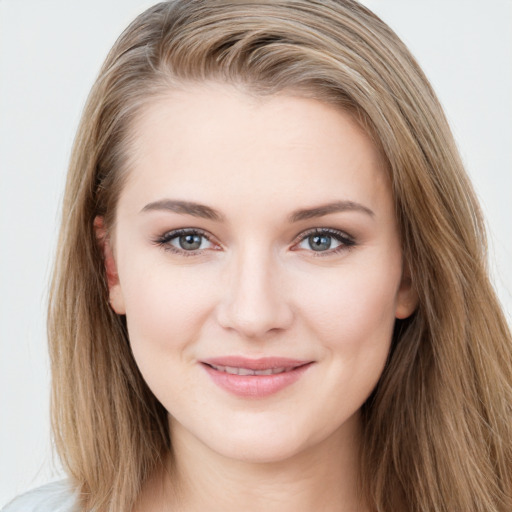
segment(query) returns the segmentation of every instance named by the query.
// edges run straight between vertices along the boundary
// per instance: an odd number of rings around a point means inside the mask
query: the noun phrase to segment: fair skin
[[[317,101],[287,94],[257,99],[228,85],[209,84],[170,91],[147,107],[134,126],[135,138],[127,182],[120,196],[112,238],[104,245],[112,308],[126,317],[133,355],[147,384],[168,411],[174,463],[167,468],[178,491],[172,493],[165,474],[149,479],[136,510],[225,511],[359,511],[366,510],[356,495],[360,425],[359,410],[379,380],[388,354],[395,318],[406,318],[415,308],[415,297],[404,271],[390,186],[377,149],[348,114]],[[256,368],[272,375],[232,375]]]

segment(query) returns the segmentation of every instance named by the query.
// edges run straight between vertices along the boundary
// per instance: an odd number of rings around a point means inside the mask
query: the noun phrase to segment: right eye
[[[202,253],[204,250],[213,249],[217,249],[218,245],[214,244],[202,230],[194,229],[180,229],[167,232],[156,240],[156,243],[166,250],[186,256],[190,256]]]

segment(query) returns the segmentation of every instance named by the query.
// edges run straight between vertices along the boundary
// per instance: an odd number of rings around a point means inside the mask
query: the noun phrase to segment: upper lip
[[[201,361],[203,363],[208,365],[228,367],[249,369],[252,370],[262,370],[283,368],[292,369],[309,363],[313,361],[278,357],[265,357],[256,359],[237,356],[226,356],[222,357],[212,358]]]

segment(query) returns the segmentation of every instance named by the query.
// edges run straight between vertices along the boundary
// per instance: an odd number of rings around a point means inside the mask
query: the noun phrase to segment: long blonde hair
[[[114,222],[116,204],[127,172],[131,126],[146,103],[177,84],[211,80],[236,84],[257,95],[292,90],[350,111],[380,148],[390,174],[404,256],[419,297],[419,307],[411,318],[397,322],[388,362],[378,385],[363,407],[362,492],[373,510],[380,512],[420,511],[503,512],[512,510],[512,389],[511,336],[487,275],[484,228],[477,200],[463,168],[444,114],[426,77],[402,42],[379,18],[353,0],[178,0],[161,3],[147,10],[128,27],[111,50],[88,99],[74,145],[63,206],[62,224],[51,292],[48,326],[53,378],[52,414],[55,442],[62,461],[81,497],[83,510],[125,512],[131,509],[144,482],[171,449],[165,410],[144,383],[131,354],[124,318],[112,313],[102,256],[93,227],[95,216],[102,215],[108,228]]]

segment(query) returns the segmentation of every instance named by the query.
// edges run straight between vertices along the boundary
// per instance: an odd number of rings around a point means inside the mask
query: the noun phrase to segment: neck
[[[207,510],[221,510],[225,512],[237,512],[241,509],[250,512],[265,510],[266,512],[311,511],[321,510],[325,512],[362,512],[366,510],[361,503],[358,494],[359,417],[355,416],[340,429],[326,439],[283,460],[268,462],[254,462],[226,457],[209,449],[175,421],[170,421],[173,454],[169,458],[166,470],[153,480],[144,494],[152,496],[152,507],[146,507],[143,500],[137,510],[155,509],[164,510],[179,510],[185,512],[197,512]],[[155,507],[155,501],[160,501],[159,506]]]

